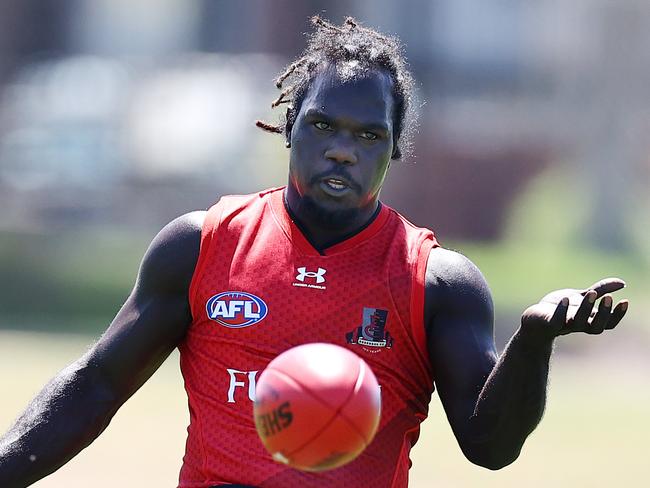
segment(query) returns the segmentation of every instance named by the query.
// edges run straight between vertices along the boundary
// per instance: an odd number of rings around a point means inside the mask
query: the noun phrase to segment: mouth
[[[338,197],[342,196],[353,190],[349,181],[345,179],[338,176],[329,176],[320,180],[320,188],[327,194],[331,196]]]
[[[349,187],[349,186],[346,181],[343,180],[338,178],[325,178],[324,183],[334,190],[342,190],[345,188]]]

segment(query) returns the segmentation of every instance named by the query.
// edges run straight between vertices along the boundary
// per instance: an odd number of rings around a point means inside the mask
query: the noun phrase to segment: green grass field
[[[462,457],[448,426],[438,399],[434,396],[429,419],[425,422],[420,440],[412,454],[411,486],[416,488],[435,487],[574,487],[647,486],[650,481],[650,450],[647,445],[650,434],[650,360],[632,344],[626,344],[624,333],[615,351],[603,345],[575,357],[565,353],[556,355],[553,365],[547,413],[539,428],[529,439],[519,460],[513,465],[495,473],[473,466]],[[152,487],[175,486],[183,452],[185,431],[188,420],[186,401],[178,368],[178,357],[175,353],[142,389],[118,413],[105,433],[91,446],[59,471],[34,486],[38,488],[111,487]],[[0,406],[0,430],[4,431],[26,403],[53,374],[82,353],[92,340],[86,336],[0,331],[0,368],[4,394]]]

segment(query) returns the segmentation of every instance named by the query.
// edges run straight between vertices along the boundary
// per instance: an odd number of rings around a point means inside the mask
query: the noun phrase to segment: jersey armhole
[[[425,294],[425,280],[428,260],[431,249],[440,246],[433,234],[434,233],[427,233],[419,245],[418,252],[413,267],[411,293],[411,327],[416,346],[423,362],[427,367],[428,372],[433,379],[433,372],[429,357],[424,318]]]
[[[223,211],[223,200],[220,200],[207,211],[201,232],[201,238],[199,254],[197,262],[190,284],[188,296],[191,314],[194,321],[200,311],[196,310],[197,296],[197,290],[205,268],[209,249],[216,237],[217,232],[220,225]]]

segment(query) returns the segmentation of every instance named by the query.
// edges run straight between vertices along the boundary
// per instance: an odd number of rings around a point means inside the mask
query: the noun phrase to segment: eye
[[[364,131],[361,135],[362,138],[372,141],[376,140],[379,136],[376,133],[368,131]]]
[[[328,130],[330,129],[330,125],[327,123],[322,121],[318,121],[313,124],[313,125],[320,130]]]

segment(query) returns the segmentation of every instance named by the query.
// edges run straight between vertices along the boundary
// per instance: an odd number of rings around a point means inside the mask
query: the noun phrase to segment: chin
[[[358,216],[360,209],[356,207],[347,207],[343,205],[334,205],[319,201],[310,196],[303,196],[301,203],[302,209],[310,220],[322,227],[331,228],[335,228],[346,227],[353,223]]]

